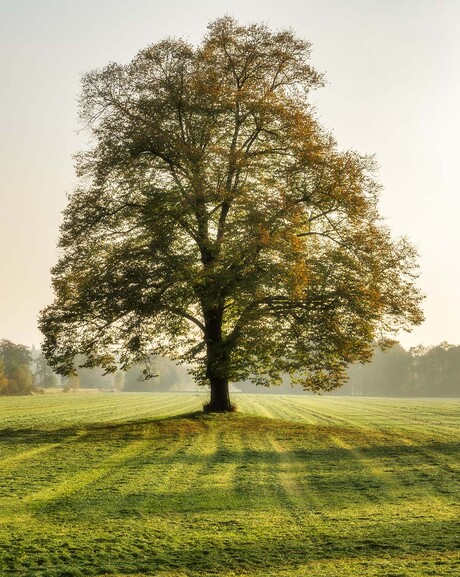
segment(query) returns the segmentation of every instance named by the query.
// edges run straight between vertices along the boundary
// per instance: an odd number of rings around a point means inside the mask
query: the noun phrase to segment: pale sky
[[[81,74],[112,61],[127,63],[140,49],[167,36],[181,36],[197,43],[204,33],[208,22],[227,13],[246,23],[261,21],[276,29],[289,27],[313,44],[312,65],[326,74],[327,86],[312,95],[323,125],[333,132],[341,148],[377,155],[383,187],[381,209],[395,235],[407,235],[419,250],[422,274],[418,284],[426,294],[424,325],[399,338],[404,346],[436,344],[444,340],[460,344],[460,262],[457,252],[460,240],[458,167],[460,119],[460,0],[193,0],[17,0],[0,0],[0,267],[0,336],[27,345],[39,345],[41,338],[36,322],[38,311],[52,300],[49,269],[57,260],[56,240],[67,193],[75,187],[72,154],[86,146],[89,135],[78,132],[77,101]]]

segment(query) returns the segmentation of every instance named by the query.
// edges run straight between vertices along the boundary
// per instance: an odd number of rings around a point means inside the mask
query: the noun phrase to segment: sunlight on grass
[[[89,401],[85,395],[0,399],[0,410],[6,415],[0,439],[0,572],[2,576],[76,577],[89,576],[232,576],[315,577],[396,575],[401,576],[460,575],[459,472],[458,454],[460,402],[281,397],[239,395],[240,413],[229,415],[204,415],[199,412],[201,400],[197,395],[161,394],[127,395],[96,395]]]

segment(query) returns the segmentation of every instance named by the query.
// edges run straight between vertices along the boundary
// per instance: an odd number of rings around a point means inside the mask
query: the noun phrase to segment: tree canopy
[[[351,151],[340,152],[332,136],[319,125],[308,94],[323,84],[323,77],[310,66],[310,44],[297,38],[292,31],[273,31],[261,24],[242,26],[229,16],[212,21],[201,44],[195,47],[184,40],[168,39],[147,47],[126,65],[113,63],[83,76],[80,115],[92,134],[92,148],[77,155],[77,172],[82,184],[68,197],[59,244],[62,255],[52,271],[55,301],[41,313],[40,326],[45,336],[43,348],[51,364],[61,373],[73,372],[75,354],[84,354],[86,366],[101,366],[109,372],[159,354],[193,364],[196,381],[211,386],[210,410],[230,410],[228,383],[249,378],[260,385],[276,384],[285,373],[312,391],[331,390],[344,382],[347,363],[370,360],[375,340],[388,342],[392,335],[422,321],[415,252],[407,239],[394,240],[378,214],[374,159]]]
[[[30,366],[32,361],[32,357],[28,348],[23,345],[13,343],[5,338],[0,341],[0,395],[24,395],[31,394],[33,389],[33,375]]]

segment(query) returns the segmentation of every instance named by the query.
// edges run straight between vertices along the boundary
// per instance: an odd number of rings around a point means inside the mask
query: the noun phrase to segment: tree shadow
[[[199,572],[250,571],[281,567],[294,568],[313,559],[418,554],[423,551],[453,551],[460,546],[457,524],[450,519],[433,520],[432,499],[455,501],[457,493],[455,468],[449,469],[449,461],[459,453],[457,442],[427,442],[416,445],[398,444],[396,436],[370,438],[367,431],[329,425],[311,425],[243,415],[215,416],[194,412],[165,418],[49,430],[27,429],[3,429],[0,433],[0,445],[51,445],[42,464],[38,461],[35,469],[24,463],[24,488],[33,487],[33,474],[50,490],[23,504],[23,509],[38,526],[46,526],[53,538],[49,547],[61,548],[68,527],[81,564],[93,575],[96,563],[114,562],[121,573],[154,572],[163,567]],[[419,513],[406,517],[391,512],[412,502]],[[210,451],[200,452],[201,443],[213,438]],[[88,481],[72,483],[88,473]],[[335,438],[348,440],[345,446],[336,443]]]

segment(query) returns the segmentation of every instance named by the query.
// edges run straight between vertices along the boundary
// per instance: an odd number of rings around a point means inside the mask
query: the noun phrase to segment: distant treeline
[[[428,347],[419,346],[406,351],[401,345],[396,345],[385,353],[377,349],[372,362],[365,365],[354,365],[349,368],[350,381],[338,392],[345,395],[400,397],[460,397],[460,345],[453,345],[445,342],[436,346]]]
[[[106,376],[100,368],[76,368],[76,375],[69,377],[62,377],[54,373],[41,351],[33,347],[30,349],[23,345],[13,343],[3,338],[0,342],[0,395],[24,395],[43,392],[44,389],[60,387],[66,392],[87,388],[93,389],[133,391],[153,391],[192,390],[196,387],[186,368],[162,357],[156,357],[151,360],[158,376],[153,379],[143,380],[143,367],[134,366],[126,371],[120,371]],[[84,359],[78,357],[75,361],[76,366],[82,363]]]
[[[185,367],[177,364],[166,358],[160,356],[152,358],[151,363],[155,369],[156,377],[146,380],[143,377],[143,367],[137,365],[130,368],[126,371],[119,371],[112,375],[104,375],[102,370],[97,368],[81,368],[77,369],[77,375],[78,385],[82,388],[93,388],[121,390],[130,392],[177,391],[181,391],[192,390],[196,388],[190,375]]]
[[[386,352],[376,349],[373,362],[363,365],[359,364],[348,367],[349,381],[341,388],[328,394],[339,395],[398,397],[460,397],[460,345],[442,343],[433,347],[418,346],[407,351],[398,344]],[[197,389],[186,367],[162,357],[154,357],[152,361],[158,376],[148,380],[142,380],[142,366],[135,366],[125,371],[119,371],[112,375],[104,375],[101,369],[78,368],[76,376],[65,378],[54,374],[40,350],[15,344],[5,339],[0,341],[0,395],[24,395],[59,386],[68,391],[84,388],[146,392],[151,391],[181,391]],[[281,386],[268,388],[256,386],[249,381],[236,384],[234,388],[243,392],[281,394],[303,394],[301,387],[292,387],[287,378]],[[82,359],[76,359],[76,364],[81,364]]]
[[[337,395],[392,397],[460,397],[460,346],[449,344],[445,342],[433,347],[424,347],[420,346],[406,350],[398,344],[384,352],[376,348],[372,362],[365,364],[359,364],[351,365],[348,370],[349,380],[344,386],[328,394]],[[261,390],[248,382],[238,385],[241,390],[253,393],[259,392],[292,394],[304,392],[300,387],[293,387],[287,380],[282,386]]]

